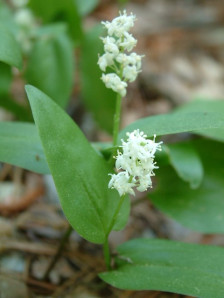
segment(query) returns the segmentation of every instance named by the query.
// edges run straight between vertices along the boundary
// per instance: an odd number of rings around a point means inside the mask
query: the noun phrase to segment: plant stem
[[[104,256],[105,261],[107,269],[107,270],[111,270],[111,258],[110,254],[109,243],[108,238],[111,231],[117,219],[117,217],[119,213],[121,207],[123,203],[125,196],[126,195],[122,195],[120,198],[120,200],[116,210],[114,214],[106,236],[106,239],[103,246]]]
[[[120,201],[112,219],[111,223],[108,230],[109,231],[106,236],[106,239],[103,246],[104,257],[107,269],[107,270],[111,270],[111,258],[109,244],[108,238],[111,231],[113,227],[117,217],[119,211],[124,199],[123,196],[120,199]],[[117,94],[116,103],[116,107],[114,117],[113,136],[113,145],[115,148],[118,142],[118,135],[120,126],[121,108],[121,103],[122,97],[118,92]],[[123,70],[121,69],[120,77],[122,77],[122,72]],[[112,161],[113,159],[113,155],[112,153],[111,160]],[[116,152],[113,153],[116,154]]]
[[[57,250],[56,254],[53,258],[49,264],[45,273],[43,277],[43,280],[47,280],[49,276],[50,273],[56,264],[62,253],[65,245],[67,242],[73,230],[72,226],[70,224],[66,231],[61,240]]]
[[[103,249],[105,262],[107,269],[107,270],[111,270],[111,259],[109,245],[108,236],[107,236],[103,246]]]
[[[113,135],[113,146],[116,146],[117,144],[118,139],[118,135],[120,124],[121,108],[121,100],[122,98],[120,94],[117,94],[116,103],[116,108],[114,118]]]

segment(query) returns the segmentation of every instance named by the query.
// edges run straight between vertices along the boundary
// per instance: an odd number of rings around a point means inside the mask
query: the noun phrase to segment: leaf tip
[[[25,89],[29,102],[31,103],[34,98],[38,98],[38,94],[39,96],[41,92],[42,93],[39,89],[33,86],[34,85],[27,84],[26,86],[25,84]]]
[[[27,94],[30,90],[30,89],[35,88],[35,87],[29,84],[26,84],[25,86],[25,90]]]

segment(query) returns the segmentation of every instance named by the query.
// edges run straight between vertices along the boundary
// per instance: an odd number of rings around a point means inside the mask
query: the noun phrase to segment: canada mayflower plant
[[[134,14],[127,15],[125,9],[122,14],[120,11],[120,16],[117,17],[110,22],[102,22],[107,31],[108,36],[101,38],[104,44],[104,54],[100,56],[98,62],[100,68],[104,73],[109,67],[112,72],[102,75],[102,81],[105,83],[106,87],[111,89],[122,96],[123,98],[126,94],[127,82],[133,82],[136,78],[138,74],[141,70],[141,60],[143,56],[138,55],[134,52],[130,54],[124,52],[131,52],[137,43],[137,40],[128,32],[134,25],[136,18]]]
[[[112,20],[101,22],[106,34],[100,37],[98,26],[86,31],[84,18],[99,1],[21,0],[0,1],[0,101],[2,117],[8,119],[8,110],[15,121],[0,121],[0,190],[10,187],[10,194],[0,191],[0,221],[4,220],[5,215],[20,217],[27,214],[36,208],[46,216],[45,203],[41,209],[39,204],[28,207],[24,193],[41,194],[44,181],[51,187],[53,182],[40,179],[39,174],[51,175],[54,181],[63,212],[59,212],[57,198],[54,202],[55,208],[50,201],[50,219],[54,214],[64,224],[66,216],[69,225],[57,246],[57,238],[50,240],[57,250],[46,258],[46,268],[37,274],[33,274],[42,257],[29,262],[29,248],[21,254],[29,263],[29,269],[25,272],[26,279],[20,282],[26,296],[28,282],[31,278],[37,287],[29,296],[35,296],[36,291],[47,293],[49,297],[67,297],[68,291],[74,297],[84,296],[90,288],[92,297],[140,296],[133,290],[148,291],[145,296],[152,297],[154,292],[173,292],[189,297],[224,298],[224,248],[213,244],[220,240],[215,235],[224,234],[224,185],[223,181],[224,147],[224,100],[193,100],[168,114],[149,116],[135,121],[121,130],[122,106],[130,83],[136,80],[140,72],[143,56],[132,51],[138,43],[131,33],[136,20],[135,15],[124,10]],[[112,136],[112,142],[90,142],[72,117],[77,112],[69,102],[73,97],[74,90],[77,98],[83,99],[85,106],[84,113],[90,113],[101,128]],[[24,235],[17,233],[6,238],[3,232],[0,241],[5,250],[0,254],[2,262],[11,249],[7,242],[25,241]],[[65,257],[69,265],[77,261],[81,264],[79,272],[74,268],[55,284],[54,274],[61,276],[60,260]],[[185,243],[186,238],[179,230],[185,232],[184,226],[200,233],[196,240],[201,242],[207,234],[214,236],[206,238],[206,245]],[[168,222],[175,223],[166,227],[167,233],[177,240],[154,239],[161,236],[161,216]],[[0,287],[0,297],[18,297],[9,287]],[[148,7],[140,1],[135,1],[139,12],[141,6],[146,16]],[[19,200],[12,191],[18,188],[26,190]],[[74,229],[75,233],[69,245],[69,254],[64,253],[65,246]],[[24,82],[28,83],[25,88],[31,109],[27,106],[27,100],[22,92]],[[162,143],[155,136],[166,136],[166,145],[162,147]],[[154,184],[154,171],[157,176],[155,190],[148,192]],[[74,282],[74,277],[86,287],[79,288]],[[48,239],[36,239],[42,247]],[[0,285],[7,282],[2,272]],[[135,194],[142,198],[134,200],[129,197]],[[14,267],[6,277],[14,276]],[[104,255],[105,267],[100,260]],[[113,1],[119,3],[125,5],[126,1]],[[26,240],[27,246],[35,245]],[[39,173],[32,176],[29,171]],[[100,135],[94,130],[94,134],[88,136]],[[119,233],[129,224],[128,229]],[[180,224],[176,232],[176,222]],[[102,245],[102,255],[98,250]],[[111,285],[107,288],[103,281]],[[26,171],[17,168],[22,166]],[[140,209],[135,206],[141,203]],[[86,240],[81,241],[78,235]],[[86,241],[92,242],[90,247]],[[164,100],[170,101],[165,95]]]
[[[136,18],[134,14],[127,15],[125,10],[121,14],[110,22],[102,22],[107,31],[108,36],[101,38],[104,44],[104,54],[100,56],[98,62],[100,69],[104,72],[109,68],[112,72],[106,74],[102,73],[102,79],[106,86],[116,92],[120,97],[124,97],[126,94],[127,82],[132,82],[136,79],[138,74],[141,70],[141,60],[143,56],[135,53],[127,54],[127,52],[131,52],[137,43],[137,40],[129,32],[134,25]],[[159,167],[155,167],[154,159],[156,150],[161,150],[161,143],[155,143],[155,135],[153,141],[145,139],[148,137],[137,129],[131,133],[127,133],[128,139],[126,143],[123,139],[122,142],[122,148],[123,152],[118,151],[118,155],[116,158],[116,166],[117,174],[111,174],[111,179],[108,186],[117,190],[121,196],[128,194],[134,195],[133,187],[142,192],[147,190],[152,185],[151,178],[154,174],[153,170]],[[116,136],[120,119],[117,119],[117,125],[114,130],[114,135]],[[117,141],[115,137],[113,145],[116,145]],[[120,111],[115,112],[120,116]],[[115,124],[116,122],[116,113],[115,115]]]

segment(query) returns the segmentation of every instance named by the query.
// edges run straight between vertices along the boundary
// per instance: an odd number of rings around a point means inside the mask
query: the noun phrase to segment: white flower
[[[109,53],[114,55],[114,58],[118,53],[119,55],[119,49],[117,43],[116,45],[116,40],[114,38],[107,36],[107,37],[102,39],[104,43],[104,49],[106,53]]]
[[[130,82],[136,81],[135,80],[139,72],[135,66],[126,66],[125,68],[124,66],[123,72],[123,76],[125,79],[126,80]]]
[[[100,57],[99,58],[98,63],[101,70],[104,71],[107,69],[105,68],[114,64],[114,55],[109,53],[106,53]]]
[[[126,12],[126,10],[124,10],[122,15],[120,11],[120,16],[119,16],[112,20],[112,22],[102,22],[102,23],[108,31],[108,35],[111,36],[121,37],[124,33],[128,31],[134,26],[134,22],[136,19],[135,15],[132,14],[128,16]]]
[[[153,170],[158,168],[155,164],[154,160],[155,154],[157,150],[161,150],[161,142],[157,143],[155,141],[155,135],[153,140],[148,140],[146,135],[138,129],[131,133],[127,133],[128,138],[126,142],[122,139],[122,153],[118,151],[118,156],[117,154],[115,166],[118,171],[123,171],[118,174],[127,173],[122,175],[127,178],[130,177],[130,179],[132,187],[136,187],[140,192],[145,191],[152,186],[151,176],[155,176]],[[119,185],[120,181],[122,183],[124,181],[119,179],[112,183],[113,187],[117,189],[120,194],[120,188],[123,187]],[[113,179],[118,179],[114,177]],[[111,185],[109,182],[109,187]],[[131,193],[129,189],[129,193]]]
[[[130,54],[132,55],[127,55],[123,53],[119,53],[121,54],[117,55],[116,60],[117,62],[122,64],[123,66],[123,77],[126,81],[133,82],[136,78],[138,74],[141,70],[141,60],[143,56],[138,55],[135,53]]]
[[[124,32],[123,41],[121,39],[119,43],[120,47],[123,47],[123,49],[129,51],[129,52],[136,46],[137,42],[137,40],[132,36],[133,35],[127,32]]]
[[[145,57],[141,55],[137,55],[136,53],[132,53],[129,55],[124,54],[120,55],[120,53],[116,58],[116,59],[119,63],[119,60],[120,62],[121,60],[125,67],[126,66],[135,66],[137,70],[140,70],[141,68],[141,61],[142,57]]]
[[[137,188],[138,191],[143,192],[147,190],[148,188],[152,187],[152,183],[150,174],[147,175],[139,177],[139,186]]]
[[[119,53],[116,58],[116,62],[117,62],[123,65],[127,65],[128,63],[128,55],[127,55],[123,53]]]
[[[154,157],[156,150],[161,150],[161,145],[159,145],[163,142],[155,143],[156,134],[155,136],[154,134],[154,138],[153,140],[145,139],[148,137],[144,133],[138,129],[136,130],[135,130],[131,133],[127,133],[128,138],[126,143],[122,139],[122,144],[123,152],[132,152],[133,155],[134,151],[140,159],[149,158],[154,158]]]
[[[101,38],[104,44],[104,49],[105,53],[100,57],[99,56],[98,64],[101,70],[105,72],[107,67],[111,67],[111,68],[116,76],[112,76],[112,75],[105,77],[105,74],[102,75],[102,79],[106,86],[107,87],[120,94],[123,98],[126,94],[127,81],[132,82],[135,80],[138,74],[141,70],[141,60],[143,56],[138,55],[135,53],[128,55],[123,52],[126,51],[130,52],[134,47],[137,44],[137,40],[128,32],[134,25],[136,18],[133,14],[127,15],[126,10],[119,14],[121,15],[110,22],[102,22],[106,29],[108,34],[105,38]],[[113,82],[108,82],[110,78]]]
[[[128,64],[135,65],[138,70],[142,69],[141,68],[141,59],[145,56],[143,55],[138,55],[135,53],[131,53],[129,57],[128,56],[129,61],[128,59]]]
[[[122,81],[119,76],[114,73],[110,73],[108,74],[104,74],[102,75],[102,79],[105,84],[107,88],[111,88],[114,91],[118,93],[123,97],[126,95],[126,91],[127,83]]]
[[[109,188],[116,189],[119,193],[120,197],[121,196],[128,193],[134,195],[133,187],[134,187],[136,182],[135,178],[132,178],[132,181],[128,173],[129,172],[121,172],[117,174],[109,174],[111,175],[111,179],[108,186]]]

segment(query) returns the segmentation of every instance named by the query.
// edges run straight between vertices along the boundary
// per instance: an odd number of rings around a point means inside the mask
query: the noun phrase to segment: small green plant
[[[102,151],[96,144],[90,143],[76,124],[62,108],[61,101],[53,100],[46,95],[38,84],[42,78],[37,79],[36,87],[29,85],[25,88],[30,104],[35,124],[18,122],[0,122],[0,160],[40,173],[51,173],[58,192],[62,208],[72,228],[88,241],[102,245],[105,261],[105,272],[99,273],[100,278],[106,282],[121,289],[136,290],[160,290],[200,297],[223,297],[224,289],[224,249],[220,247],[191,244],[159,239],[134,239],[122,244],[116,248],[117,254],[112,263],[109,239],[110,232],[124,229],[129,217],[130,209],[130,195],[135,195],[135,189],[146,194],[146,198],[151,200],[158,208],[184,225],[204,233],[224,233],[224,194],[223,181],[224,101],[205,102],[198,100],[184,106],[169,114],[148,117],[138,120],[120,131],[121,103],[127,92],[127,84],[134,81],[141,70],[142,55],[131,52],[138,41],[129,33],[135,22],[135,16],[124,11],[111,22],[102,22],[108,34],[100,40],[104,47],[104,51],[94,58],[95,65],[91,70],[92,60],[89,65],[89,74],[93,71],[99,75],[96,87],[101,86],[91,95],[91,90],[87,90],[91,78],[87,76],[87,63],[82,59],[84,97],[89,97],[87,105],[94,114],[99,125],[108,120],[96,112],[94,105],[103,107],[104,101],[93,102],[96,95],[103,94],[105,102],[113,98],[115,105],[107,110],[110,115],[114,114],[112,125],[107,122],[107,131],[113,131],[113,142],[104,144]],[[11,47],[15,41],[12,36],[0,31],[3,37],[0,47],[0,58],[5,64],[20,67],[22,62],[19,49]],[[155,142],[155,137],[185,132],[194,133],[198,138],[189,137],[187,141],[164,145],[162,141]],[[84,56],[89,44],[88,33],[83,33],[79,39]],[[149,195],[146,191],[151,187],[155,168],[157,175],[157,186]],[[98,40],[101,30],[97,29],[91,37],[96,36]],[[7,44],[11,52],[5,52],[2,44]],[[99,67],[103,72],[100,82],[100,74],[94,67]],[[37,8],[35,1],[31,1],[31,7]],[[57,91],[52,85],[52,94]],[[110,94],[106,88],[113,89]],[[45,13],[47,20],[50,14]],[[32,71],[35,76],[35,65]],[[69,37],[74,33],[71,29]],[[69,8],[65,5],[64,12]],[[67,25],[71,26],[68,18]],[[107,155],[103,154],[106,148]],[[155,157],[159,166],[156,165]]]

